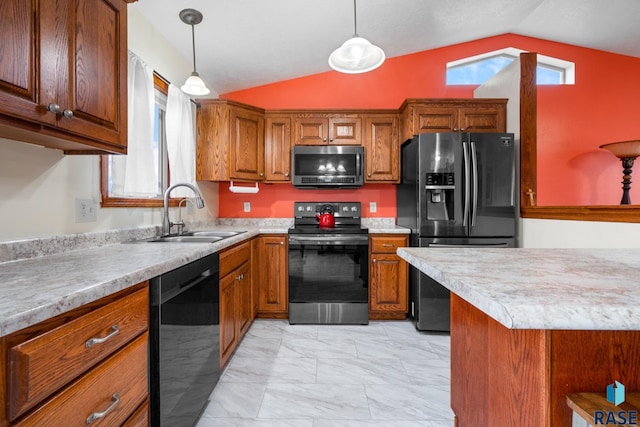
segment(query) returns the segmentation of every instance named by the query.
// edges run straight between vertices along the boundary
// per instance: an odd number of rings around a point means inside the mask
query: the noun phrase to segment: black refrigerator
[[[411,229],[410,246],[434,248],[451,247],[515,247],[516,202],[516,163],[514,137],[512,133],[424,133],[406,141],[401,148],[401,181],[397,189],[397,224]],[[410,316],[415,322],[417,330],[450,331],[449,290],[411,266],[409,301]]]

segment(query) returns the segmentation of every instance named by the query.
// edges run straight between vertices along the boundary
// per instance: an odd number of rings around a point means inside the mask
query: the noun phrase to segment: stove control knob
[[[303,212],[304,211],[304,207],[302,206],[298,206],[298,210],[299,212]]]
[[[344,212],[348,212],[349,210],[348,206],[343,206],[342,211]]]
[[[356,206],[352,206],[351,209],[352,212],[357,212],[357,208]]]
[[[312,206],[307,206],[306,209],[308,212],[312,212],[313,210]]]

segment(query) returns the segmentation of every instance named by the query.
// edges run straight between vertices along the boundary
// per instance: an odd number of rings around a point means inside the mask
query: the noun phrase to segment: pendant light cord
[[[357,21],[356,4],[356,0],[354,0],[354,37],[359,37],[357,31]]]
[[[193,63],[194,73],[196,73],[196,56],[195,41],[194,28],[194,24],[191,24],[192,30],[192,40],[193,58]]]

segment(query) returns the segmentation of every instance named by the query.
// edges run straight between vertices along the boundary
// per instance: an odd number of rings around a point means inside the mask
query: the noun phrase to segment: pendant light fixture
[[[192,32],[193,60],[193,71],[190,77],[188,77],[181,89],[185,93],[191,96],[203,96],[209,94],[210,90],[206,86],[203,80],[199,76],[196,70],[196,56],[195,45],[194,26],[198,24],[202,21],[203,17],[202,13],[194,9],[183,9],[179,14],[180,19],[186,24],[191,26]]]
[[[328,61],[331,68],[339,72],[352,74],[368,72],[377,68],[385,61],[385,55],[381,48],[372,44],[367,40],[359,36],[357,32],[356,0],[354,0],[354,36],[333,52],[330,56]]]

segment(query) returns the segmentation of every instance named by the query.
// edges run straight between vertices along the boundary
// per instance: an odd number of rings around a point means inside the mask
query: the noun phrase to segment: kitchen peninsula
[[[457,426],[525,426],[538,427],[571,425],[571,410],[566,404],[566,394],[580,392],[602,392],[615,380],[625,385],[627,392],[640,391],[640,250],[608,249],[450,249],[400,248],[397,255],[451,290],[451,406],[456,416]]]

